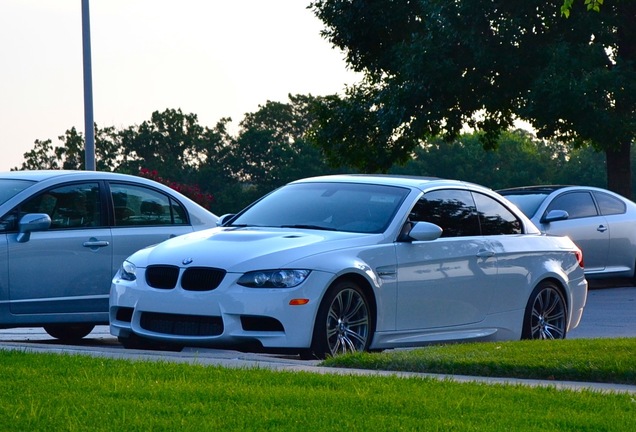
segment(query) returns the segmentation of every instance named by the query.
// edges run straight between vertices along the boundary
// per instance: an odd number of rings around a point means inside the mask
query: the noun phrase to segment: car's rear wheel
[[[51,336],[62,341],[76,341],[80,340],[89,334],[93,330],[95,326],[90,324],[53,324],[44,326],[44,330]]]
[[[373,320],[369,301],[363,290],[354,281],[344,280],[339,282],[329,290],[319,308],[313,332],[312,345],[310,350],[312,355],[319,358],[353,352],[368,350],[372,338],[373,328]]]
[[[566,337],[567,315],[567,307],[563,296],[558,286],[554,282],[545,281],[538,285],[533,291],[529,299],[525,312],[522,335],[522,339],[562,339]]]

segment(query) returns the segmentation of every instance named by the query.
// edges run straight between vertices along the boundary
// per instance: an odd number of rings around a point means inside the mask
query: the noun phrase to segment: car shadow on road
[[[634,279],[630,278],[609,278],[607,279],[588,279],[588,289],[595,289],[619,288],[629,287],[635,287]]]

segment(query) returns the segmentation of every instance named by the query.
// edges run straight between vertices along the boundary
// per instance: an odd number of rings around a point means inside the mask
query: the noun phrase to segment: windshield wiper
[[[318,225],[304,224],[294,224],[292,225],[282,225],[281,228],[286,228],[307,229],[322,230],[329,231],[337,231],[337,229],[330,227],[322,226]]]

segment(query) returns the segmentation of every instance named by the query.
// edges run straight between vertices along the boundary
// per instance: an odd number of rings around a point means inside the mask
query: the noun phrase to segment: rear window
[[[543,193],[512,193],[510,194],[502,193],[503,196],[518,207],[527,217],[532,218],[535,214],[540,206],[549,194]]]
[[[626,206],[624,202],[617,198],[608,194],[594,191],[593,193],[600,208],[601,214],[606,215],[611,215],[622,214],[626,212]]]
[[[36,182],[28,180],[4,179],[0,179],[0,204],[2,204],[25,189],[29,187]]]

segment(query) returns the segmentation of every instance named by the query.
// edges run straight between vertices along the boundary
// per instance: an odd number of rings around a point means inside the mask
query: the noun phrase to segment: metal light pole
[[[93,106],[92,83],[91,51],[90,32],[89,0],[82,0],[82,30],[83,52],[83,67],[84,89],[85,137],[85,170],[96,170],[95,157],[95,144],[94,127]]]

